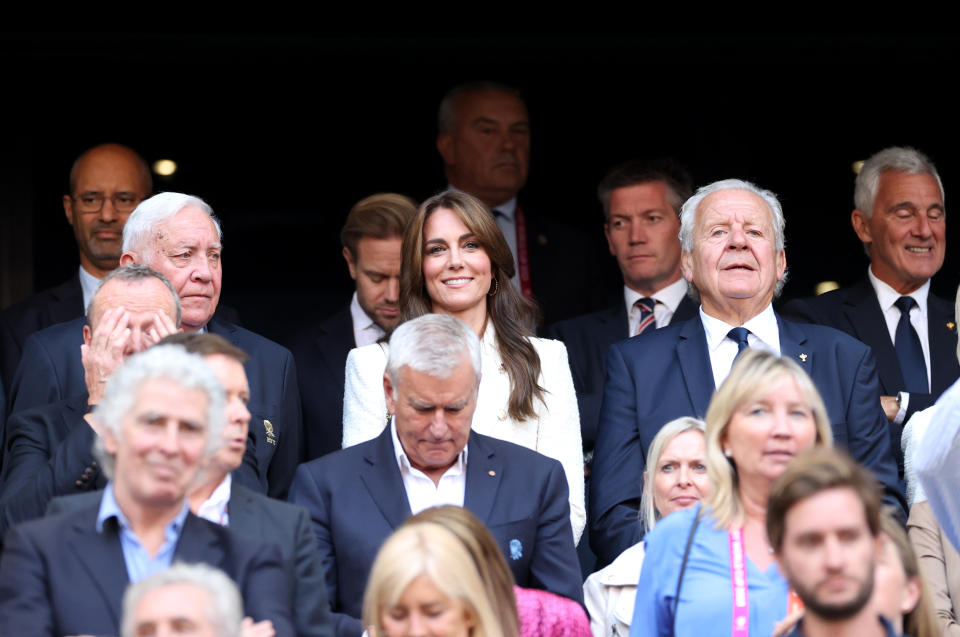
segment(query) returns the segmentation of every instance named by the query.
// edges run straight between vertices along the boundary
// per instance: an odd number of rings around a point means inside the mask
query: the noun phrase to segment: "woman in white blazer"
[[[463,192],[447,191],[425,201],[405,232],[402,250],[400,297],[402,321],[431,312],[450,313],[475,329],[482,343],[482,374],[472,428],[477,432],[527,447],[560,461],[567,477],[574,539],[578,541],[585,525],[583,455],[577,403],[565,347],[561,342],[533,337],[537,306],[522,296],[510,282],[515,273],[512,254],[491,212],[479,201]],[[386,344],[375,344],[351,350],[347,360],[345,376],[343,443],[344,448],[379,436],[387,421],[383,376],[386,363]]]

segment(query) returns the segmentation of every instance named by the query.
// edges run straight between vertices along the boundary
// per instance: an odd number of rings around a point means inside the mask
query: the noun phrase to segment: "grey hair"
[[[141,282],[153,278],[158,279],[170,291],[175,307],[175,325],[180,328],[181,320],[181,306],[179,297],[169,281],[164,275],[146,265],[138,264],[132,264],[116,268],[106,275],[97,286],[87,310],[87,315],[88,322],[93,315],[97,297],[101,289],[111,280],[118,280],[128,282]]]
[[[521,92],[517,89],[500,83],[489,81],[476,81],[458,85],[448,91],[442,99],[438,111],[437,125],[439,134],[451,133],[455,127],[456,117],[456,110],[460,99],[467,94],[482,92],[496,92],[510,94],[524,102]]]
[[[770,210],[774,229],[775,248],[778,252],[784,250],[785,244],[785,220],[782,207],[776,195],[771,191],[763,189],[748,181],[737,179],[727,179],[714,182],[698,189],[695,194],[686,201],[681,208],[679,237],[683,252],[689,253],[693,252],[694,242],[693,235],[698,209],[703,200],[709,195],[719,191],[728,190],[741,190],[752,193],[764,201]],[[774,297],[779,296],[788,278],[786,270],[774,289]],[[699,301],[699,292],[692,283],[688,288],[688,292],[692,298]]]
[[[702,420],[691,417],[682,417],[673,420],[662,426],[652,441],[648,450],[640,510],[641,533],[644,534],[653,528],[659,516],[655,508],[653,488],[654,474],[664,451],[671,441],[681,434],[691,431],[698,431],[705,436],[705,424]],[[704,463],[706,463],[706,454],[704,454]]]
[[[141,386],[151,380],[167,380],[175,383],[185,390],[200,390],[207,396],[207,456],[213,455],[222,446],[221,433],[226,421],[225,405],[226,399],[223,387],[201,356],[189,353],[180,345],[156,345],[142,352],[130,356],[116,371],[106,384],[103,397],[93,412],[98,424],[108,430],[116,440],[122,439],[122,423],[133,408]],[[108,479],[114,478],[115,458],[105,448],[102,436],[96,436],[93,451]]]
[[[135,613],[140,602],[149,593],[168,586],[181,585],[189,585],[207,593],[209,597],[209,603],[203,605],[207,618],[214,627],[217,637],[235,637],[240,634],[243,617],[243,605],[240,593],[235,583],[221,570],[203,563],[188,563],[178,562],[166,569],[128,586],[123,597],[123,612],[121,630],[121,637],[136,637]]]
[[[935,178],[939,188],[942,200],[944,197],[944,191],[941,179],[932,161],[924,153],[909,147],[890,147],[876,153],[866,160],[856,178],[854,200],[855,205],[867,218],[871,217],[881,174],[889,171],[910,174],[928,174]]]
[[[171,218],[187,206],[195,206],[208,215],[215,226],[218,239],[223,240],[220,224],[209,204],[197,197],[181,193],[165,192],[155,195],[141,202],[129,216],[123,230],[122,251],[137,253],[148,266],[152,257],[149,249],[154,243],[154,229],[157,225]]]
[[[464,322],[450,315],[442,314],[427,314],[403,323],[395,329],[391,337],[386,371],[394,387],[398,387],[400,370],[404,366],[437,378],[447,378],[467,355],[479,382],[481,371],[480,341],[473,330]]]

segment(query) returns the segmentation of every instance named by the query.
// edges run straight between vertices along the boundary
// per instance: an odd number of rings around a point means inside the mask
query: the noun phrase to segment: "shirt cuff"
[[[898,425],[902,425],[904,421],[908,409],[910,394],[907,392],[899,392],[899,409],[893,422]]]

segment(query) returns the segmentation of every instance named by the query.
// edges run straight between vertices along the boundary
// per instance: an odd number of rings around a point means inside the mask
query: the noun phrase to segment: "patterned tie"
[[[929,387],[927,378],[926,365],[919,337],[910,320],[910,312],[917,302],[911,297],[903,295],[894,304],[902,313],[895,332],[895,348],[904,380],[906,391],[913,393],[928,393]]]
[[[654,308],[657,302],[654,298],[644,297],[639,299],[634,303],[634,307],[639,308],[640,312],[640,319],[636,329],[633,335],[637,335],[643,332],[650,327],[656,328],[656,320],[654,314]]]
[[[748,339],[748,335],[752,333],[747,329],[743,327],[735,327],[728,332],[727,337],[737,343],[738,351],[734,359],[734,364],[743,351],[749,348]]]

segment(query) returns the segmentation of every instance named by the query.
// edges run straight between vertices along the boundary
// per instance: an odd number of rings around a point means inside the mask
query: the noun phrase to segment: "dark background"
[[[0,34],[5,121],[0,163],[0,307],[66,279],[77,267],[75,244],[60,203],[72,160],[86,148],[108,140],[129,145],[149,160],[174,158],[180,169],[172,179],[155,178],[155,189],[185,191],[205,198],[222,219],[225,236],[223,301],[239,309],[244,325],[283,342],[296,325],[337,308],[349,298],[351,282],[340,254],[338,231],[351,204],[370,193],[396,190],[420,200],[446,185],[434,145],[436,105],[449,87],[466,80],[491,79],[520,87],[526,96],[533,126],[532,173],[522,196],[527,210],[555,215],[583,228],[585,240],[601,240],[601,214],[594,187],[610,165],[632,157],[672,154],[690,167],[698,185],[729,176],[748,179],[779,194],[787,217],[787,252],[791,279],[783,296],[809,295],[817,281],[831,278],[845,285],[863,276],[867,261],[849,223],[853,186],[852,163],[888,145],[912,145],[926,152],[937,163],[948,195],[959,184],[953,92],[958,54],[953,35],[912,35],[669,36],[457,37],[336,37],[305,34]],[[932,283],[935,293],[953,299],[960,261],[948,250],[945,267]],[[958,240],[949,223],[948,243]]]

